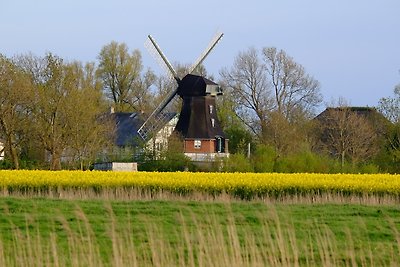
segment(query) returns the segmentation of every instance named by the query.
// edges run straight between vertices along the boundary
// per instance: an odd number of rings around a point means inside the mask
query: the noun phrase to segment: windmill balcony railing
[[[216,159],[220,159],[229,157],[229,153],[185,153],[184,152],[185,156],[189,157],[192,161],[202,161],[200,162],[215,161]]]

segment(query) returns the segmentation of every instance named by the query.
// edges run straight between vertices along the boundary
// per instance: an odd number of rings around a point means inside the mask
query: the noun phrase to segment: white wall
[[[0,160],[4,160],[4,146],[2,142],[0,142]]]
[[[154,147],[157,157],[159,156],[161,151],[167,149],[168,145],[168,139],[172,133],[178,121],[178,115],[171,119],[155,136],[153,141],[153,138],[149,140],[147,144],[147,148],[152,151]]]

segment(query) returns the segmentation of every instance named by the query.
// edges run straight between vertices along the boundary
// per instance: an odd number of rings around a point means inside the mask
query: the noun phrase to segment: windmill
[[[168,108],[175,99],[181,98],[182,102],[182,106],[178,121],[176,126],[174,132],[183,138],[184,146],[184,154],[195,160],[202,161],[206,159],[212,159],[218,156],[224,156],[228,155],[228,142],[220,126],[216,113],[215,96],[223,94],[219,85],[205,77],[193,74],[198,67],[206,58],[224,35],[222,33],[216,35],[212,40],[206,49],[189,69],[189,72],[181,79],[176,72],[151,35],[148,36],[149,46],[162,64],[168,71],[178,84],[174,90],[170,91],[159,105],[150,115],[138,130],[139,136],[145,141],[151,139],[155,133],[165,125],[169,117]]]

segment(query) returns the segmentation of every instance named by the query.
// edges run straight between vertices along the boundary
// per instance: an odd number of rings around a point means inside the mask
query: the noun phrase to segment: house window
[[[161,152],[163,149],[163,144],[161,143],[156,143],[156,151]]]
[[[212,114],[213,114],[213,105],[209,105],[209,113]]]
[[[215,119],[213,118],[211,118],[211,124],[214,129],[215,126]]]
[[[194,140],[194,148],[196,149],[200,149],[201,147],[201,140]]]

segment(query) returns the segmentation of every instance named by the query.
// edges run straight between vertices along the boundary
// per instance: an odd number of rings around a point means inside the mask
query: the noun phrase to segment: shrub
[[[1,161],[0,162],[0,169],[12,169],[13,167],[13,166],[12,162],[6,159],[5,159]]]
[[[293,173],[298,172],[319,173],[328,173],[330,170],[330,163],[332,160],[325,156],[323,156],[313,153],[310,151],[304,151],[288,156],[278,161],[274,169],[279,172],[284,172]]]
[[[254,167],[254,171],[257,172],[273,172],[274,170],[275,159],[276,155],[275,151],[272,147],[263,145],[259,145],[256,150],[255,154],[252,158],[252,163]]]
[[[223,162],[222,171],[229,172],[252,172],[253,168],[250,162],[243,154],[239,153],[237,154],[231,154],[229,158],[224,159]]]

